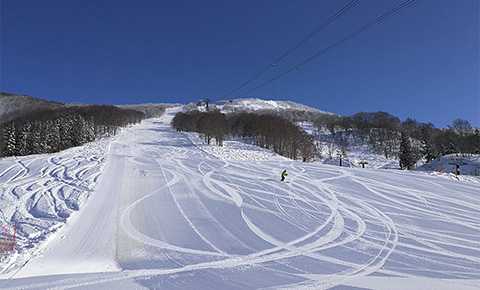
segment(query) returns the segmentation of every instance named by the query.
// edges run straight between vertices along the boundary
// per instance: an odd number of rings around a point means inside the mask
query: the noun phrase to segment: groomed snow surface
[[[420,172],[411,172],[350,168],[266,158],[268,153],[259,151],[236,159],[230,150],[250,150],[231,143],[224,149],[207,149],[194,135],[175,132],[168,124],[177,109],[169,109],[162,118],[146,120],[141,124],[125,130],[111,143],[102,172],[95,190],[80,211],[44,246],[42,251],[8,279],[0,280],[0,288],[5,289],[276,289],[480,289],[480,200],[478,183],[446,179]],[[280,171],[288,170],[287,184],[279,181]]]

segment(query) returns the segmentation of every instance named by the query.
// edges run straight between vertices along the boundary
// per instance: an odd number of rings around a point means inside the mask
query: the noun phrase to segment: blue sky
[[[32,1],[1,0],[1,68],[0,83],[2,91],[22,93],[65,102],[100,103],[187,102],[203,97],[219,98],[243,82],[301,39],[347,2],[347,0],[288,0],[201,1],[105,0],[101,1],[59,0]],[[446,126],[452,119],[462,117],[480,127],[479,18],[479,0],[418,0],[416,4],[314,60],[301,69],[249,94],[240,91],[228,98],[252,96],[292,100],[341,114],[349,114],[360,111],[387,111],[403,118],[412,117],[422,121],[430,121],[439,126]],[[260,81],[268,79],[320,49],[333,43],[397,4],[400,0],[360,0],[359,4],[313,38],[288,58],[262,77]]]

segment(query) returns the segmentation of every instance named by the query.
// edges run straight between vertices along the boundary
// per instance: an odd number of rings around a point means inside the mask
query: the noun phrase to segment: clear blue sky
[[[84,1],[76,0],[1,0],[1,90],[26,94],[67,102],[100,103],[185,102],[207,96],[215,99],[237,86],[298,41],[335,11],[345,4],[348,0],[268,0],[216,1],[148,0],[128,1],[122,0]],[[465,118],[480,127],[479,18],[479,0],[419,0],[417,4],[316,59],[301,69],[248,95],[278,99],[289,99],[341,114],[349,114],[360,111],[387,111],[404,118],[410,116],[422,121],[431,121],[438,126],[444,126],[457,117]],[[266,80],[293,63],[334,42],[400,2],[400,0],[361,0],[358,5],[310,41],[283,64],[261,78]]]

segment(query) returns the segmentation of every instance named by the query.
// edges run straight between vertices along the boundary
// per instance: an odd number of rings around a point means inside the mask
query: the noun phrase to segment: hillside
[[[34,111],[46,109],[53,109],[58,108],[63,106],[63,104],[58,102],[49,101],[38,98],[33,97],[24,95],[19,95],[2,92],[0,94],[0,123],[4,122],[9,121],[17,117],[30,113]]]
[[[23,261],[10,261],[9,271],[3,273],[0,289],[45,289],[49,288],[112,289],[216,289],[425,289],[425,284],[437,289],[479,289],[480,272],[478,183],[441,178],[420,172],[411,172],[348,168],[286,160],[268,152],[230,141],[224,150],[209,150],[191,133],[177,132],[170,127],[171,118],[182,108],[170,108],[162,117],[148,120],[124,130],[110,143],[106,152],[95,150],[95,158],[73,152],[69,155],[57,153],[38,158],[5,159],[0,162],[1,182],[7,182],[3,195],[11,200],[7,217],[15,215],[15,221],[24,225],[43,225],[52,220],[47,213],[57,213],[54,203],[40,201],[43,194],[59,199],[57,204],[62,205],[62,191],[98,180],[86,203],[79,203],[80,209],[64,226],[49,234],[47,241],[24,247],[22,243],[16,250]],[[279,182],[281,169],[288,169],[287,183]],[[27,212],[36,204],[38,209],[32,218]],[[37,178],[43,178],[40,187],[31,184]],[[24,214],[11,215],[15,208]],[[105,160],[102,167],[96,160]],[[21,193],[25,198],[14,198]]]
[[[12,120],[16,118],[27,114],[36,111],[48,109],[55,109],[63,107],[82,107],[91,106],[88,104],[75,103],[67,104],[45,100],[40,98],[3,92],[0,92],[0,123]],[[175,106],[175,104],[153,103],[147,103],[145,104],[138,104],[116,105],[117,107],[139,111],[145,114],[146,118],[160,117],[167,107]]]

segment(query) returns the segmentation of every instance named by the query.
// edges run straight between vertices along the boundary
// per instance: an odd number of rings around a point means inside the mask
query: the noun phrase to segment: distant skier
[[[286,170],[283,170],[281,174],[281,180],[282,182],[285,181],[286,176],[288,176],[288,174]]]

